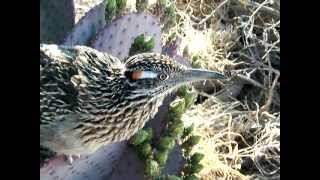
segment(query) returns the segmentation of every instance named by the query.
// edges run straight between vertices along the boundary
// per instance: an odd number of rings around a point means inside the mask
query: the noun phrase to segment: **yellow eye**
[[[162,74],[159,76],[160,80],[164,80],[167,79],[167,75],[166,74]]]

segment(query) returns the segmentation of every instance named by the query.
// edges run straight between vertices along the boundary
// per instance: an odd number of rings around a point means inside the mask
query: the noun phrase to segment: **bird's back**
[[[73,64],[73,60],[66,57],[63,53],[58,51],[58,49],[54,50],[49,48],[40,48],[40,126],[51,123],[55,117],[60,114],[64,114],[68,111],[71,112],[77,103],[77,98],[78,92],[69,79],[78,74],[78,70]]]
[[[77,123],[91,114],[85,114],[87,105],[86,98],[92,93],[91,89],[97,89],[101,82],[106,83],[114,78],[115,74],[122,68],[122,63],[118,59],[90,48],[82,46],[68,47],[52,45],[40,45],[40,144],[58,151],[67,148],[71,148],[79,147],[83,151],[81,148],[84,148],[78,138],[74,129]]]

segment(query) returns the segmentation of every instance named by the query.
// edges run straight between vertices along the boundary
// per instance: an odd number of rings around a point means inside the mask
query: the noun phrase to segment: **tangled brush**
[[[185,113],[182,118],[185,124],[194,124],[196,134],[201,135],[204,139],[193,149],[206,155],[204,159],[205,168],[201,173],[204,178],[220,175],[226,178],[232,176],[242,179],[249,178],[244,175],[256,176],[257,177],[278,178],[280,171],[280,114],[276,113],[272,114],[265,112],[259,112],[259,110],[250,110],[247,106],[236,101],[232,102],[224,103],[212,97],[208,99],[202,104],[200,104]]]

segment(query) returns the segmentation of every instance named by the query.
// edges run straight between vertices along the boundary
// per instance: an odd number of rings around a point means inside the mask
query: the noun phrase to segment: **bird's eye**
[[[160,80],[166,80],[167,79],[167,75],[165,74],[160,74],[159,76]]]

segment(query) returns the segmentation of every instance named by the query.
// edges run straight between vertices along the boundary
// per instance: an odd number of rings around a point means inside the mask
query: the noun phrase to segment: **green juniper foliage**
[[[188,175],[184,177],[183,180],[198,180],[198,178],[194,175]]]
[[[160,172],[160,168],[158,163],[155,161],[151,159],[147,159],[146,161],[145,168],[145,175],[149,176],[150,177],[155,177],[159,176]]]
[[[195,174],[200,172],[203,168],[203,165],[199,162],[204,158],[204,154],[200,153],[195,153],[191,155],[191,151],[194,145],[195,146],[199,142],[201,138],[200,136],[192,135],[193,129],[194,129],[194,125],[192,124],[191,126],[184,128],[184,130],[181,140],[182,138],[182,142],[183,142],[181,146],[182,148],[184,160],[185,160],[186,164],[183,169],[184,179],[192,180],[194,179],[198,179],[195,175]]]
[[[164,166],[166,164],[168,157],[169,151],[167,150],[162,150],[164,151],[160,151],[155,154],[155,159],[159,164],[160,166]]]
[[[127,0],[116,0],[116,7],[117,5],[116,14],[117,16],[121,14],[120,13],[124,10],[126,6]]]
[[[116,16],[119,16],[123,11],[125,8],[127,1],[128,0],[108,0],[105,11],[106,11],[106,16],[105,18],[107,23],[110,23],[112,19]]]
[[[197,98],[197,93],[194,91],[188,86],[181,86],[183,87],[179,88],[178,92],[179,96],[183,97],[185,100],[185,109],[188,109],[189,108],[196,102]]]
[[[184,179],[180,177],[175,175],[162,175],[158,177],[154,180],[182,180]]]
[[[143,130],[143,129],[139,131],[131,138],[130,142],[131,141],[130,143],[134,145],[139,145],[146,141],[147,141],[151,140],[152,136],[152,129],[150,134],[150,129],[148,133],[148,130]]]
[[[151,141],[153,137],[153,129],[151,128],[146,128],[145,130],[147,134],[146,140],[144,141],[150,142],[151,142]]]
[[[193,123],[192,125],[186,128],[184,128],[183,134],[181,138],[184,139],[191,134],[194,128],[194,127]]]
[[[171,120],[175,120],[180,119],[182,115],[185,110],[185,99],[181,98],[179,99],[177,99],[170,104],[169,115]]]
[[[170,125],[168,129],[169,129],[169,135],[173,137],[180,138],[182,136],[184,129],[184,125],[182,121],[177,121],[179,122],[175,122]]]
[[[164,15],[161,19],[164,24],[163,30],[166,31],[170,29],[176,22],[176,12],[174,3],[166,3],[164,10]]]
[[[172,150],[174,148],[175,142],[173,138],[168,136],[164,137],[163,136],[160,140],[159,145],[158,143],[158,148],[161,150]]]
[[[196,164],[200,162],[204,157],[204,154],[200,153],[194,153],[191,157],[191,162],[192,164]]]
[[[183,86],[181,86],[178,90],[177,92],[179,96],[184,97],[188,94],[188,91],[189,87],[185,85]]]
[[[113,18],[114,17],[116,16],[117,8],[117,4],[116,0],[108,0],[106,7],[106,15],[105,19],[106,17],[106,22],[109,23],[110,23]]]
[[[167,180],[181,180],[183,179],[179,177],[174,175],[169,175],[167,178]]]
[[[145,52],[149,52],[154,48],[155,42],[154,37],[145,37],[144,33],[143,35],[142,33],[141,35],[137,36],[134,41],[129,51],[129,56],[131,56],[136,54]]]
[[[152,148],[151,144],[150,144],[146,142],[142,144],[137,147],[138,152],[138,156],[141,157],[139,158],[145,160],[149,158],[150,157],[152,157]]]
[[[199,61],[200,57],[199,54],[193,54],[191,58],[191,66],[194,68],[201,68],[200,62]]]
[[[168,3],[167,0],[160,0],[158,1],[161,6],[165,7],[167,4]]]
[[[182,146],[183,147],[188,147],[192,146],[190,147],[194,146],[199,143],[199,142],[201,138],[200,136],[192,135],[192,137],[191,135],[189,139],[188,137],[188,140],[183,143]]]
[[[184,171],[185,173],[189,175],[193,174],[198,173],[203,169],[203,165],[201,164],[191,164],[187,165]]]
[[[175,17],[175,9],[172,3],[171,5],[167,6],[165,10],[165,13],[170,17]]]

